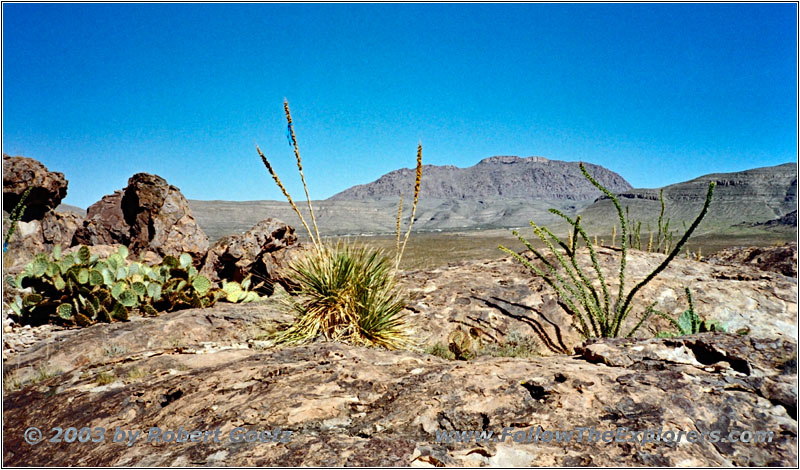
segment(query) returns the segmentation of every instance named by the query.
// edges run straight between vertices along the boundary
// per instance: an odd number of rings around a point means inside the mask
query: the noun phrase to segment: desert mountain
[[[775,220],[791,220],[790,212],[797,210],[797,163],[789,163],[780,165],[730,173],[715,173],[702,176],[688,181],[663,187],[666,209],[665,218],[671,218],[673,228],[682,228],[682,222],[691,223],[701,210],[710,181],[717,183],[710,209],[701,226],[706,231],[735,227],[742,228]],[[618,193],[621,205],[629,207],[631,219],[643,221],[643,233],[648,222],[656,231],[656,220],[660,212],[659,189],[635,189]],[[616,212],[610,200],[603,196],[582,211],[583,219],[589,224],[607,225],[609,220],[616,220]],[[796,229],[796,218],[793,227],[784,223],[783,226]]]
[[[556,207],[569,215],[581,214],[586,228],[610,232],[618,217],[610,200],[597,191],[583,178],[576,163],[550,160],[539,157],[490,157],[469,168],[428,165],[424,167],[421,193],[414,229],[423,231],[493,229],[525,226],[529,220],[551,226],[561,220],[547,211]],[[796,231],[796,219],[790,213],[797,210],[797,163],[779,165],[731,173],[715,173],[664,187],[666,214],[672,229],[683,229],[683,222],[690,223],[701,210],[709,181],[717,181],[717,187],[710,210],[697,233],[721,230]],[[409,214],[414,171],[409,168],[388,173],[372,183],[352,187],[326,200],[313,202],[321,232],[327,235],[394,233],[398,194],[404,190],[404,216]],[[300,221],[285,201],[212,201],[190,200],[189,205],[198,223],[213,242],[224,235],[245,232],[265,217],[275,217],[300,228]],[[619,194],[622,205],[629,208],[631,218],[642,223],[642,233],[646,236],[648,224],[655,231],[660,208],[659,189],[634,189],[618,174],[597,165],[586,164],[589,170],[599,181]],[[301,211],[307,216],[306,204],[300,204]]]
[[[567,162],[548,159],[541,157],[494,156],[482,160],[472,167],[460,168],[450,165],[442,166],[424,165],[421,192],[427,199],[523,198],[571,200],[593,199],[602,194],[581,174],[578,162]],[[415,174],[414,169],[400,169],[388,173],[372,183],[354,186],[333,196],[328,200],[372,200],[386,198],[396,200],[402,192],[405,200],[412,196]],[[588,171],[602,184],[614,192],[627,191],[633,187],[618,174],[598,165],[586,164]]]

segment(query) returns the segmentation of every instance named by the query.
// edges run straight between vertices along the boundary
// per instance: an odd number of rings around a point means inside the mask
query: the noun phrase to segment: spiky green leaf
[[[55,288],[55,289],[60,291],[64,290],[66,286],[66,282],[64,280],[61,275],[56,275],[53,279],[53,284]]]
[[[80,313],[75,313],[74,317],[77,324],[82,327],[91,326],[92,322],[89,318],[84,315]]]
[[[147,294],[151,299],[156,301],[161,299],[161,285],[154,281],[151,281],[147,286]]]
[[[168,255],[164,257],[161,264],[170,268],[175,268],[179,266],[179,262],[178,259],[171,255]]]
[[[37,256],[30,264],[31,269],[30,273],[33,277],[38,278],[43,276],[46,272],[49,266],[49,262],[46,258],[42,258]]]
[[[127,289],[127,284],[123,282],[118,282],[113,285],[113,286],[111,290],[111,294],[114,299],[119,300],[119,297],[121,293]]]
[[[105,307],[101,306],[97,309],[96,320],[108,323],[112,322],[111,321],[111,317],[108,311]]]
[[[111,317],[119,321],[128,321],[128,309],[121,304],[117,302],[114,307],[110,313]]]
[[[690,311],[686,309],[681,315],[678,320],[678,324],[681,335],[686,335],[694,333],[693,328],[693,317]]]
[[[23,305],[27,307],[33,306],[41,302],[43,299],[42,295],[35,293],[31,293],[24,296],[23,301]]]
[[[146,285],[142,282],[134,282],[131,284],[131,288],[136,295],[140,297],[144,297],[147,293],[147,289]]]
[[[48,267],[45,273],[47,277],[51,278],[56,275],[60,273],[60,268],[58,264],[54,262],[48,262]]]
[[[89,285],[94,286],[102,285],[104,282],[104,277],[102,273],[96,269],[92,269],[89,273],[88,277]]]

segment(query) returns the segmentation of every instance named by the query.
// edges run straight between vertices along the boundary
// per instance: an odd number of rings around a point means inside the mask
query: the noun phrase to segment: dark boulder
[[[208,238],[196,223],[187,201],[178,188],[168,184],[162,177],[145,173],[138,173],[130,178],[127,187],[103,198],[88,208],[85,222],[75,233],[73,245],[82,244],[92,245],[107,244],[120,244],[128,246],[134,256],[147,251],[152,251],[160,256],[190,253],[196,266],[202,263],[208,249]]]
[[[50,171],[41,163],[35,159],[18,156],[12,157],[3,153],[3,205],[4,211],[11,212],[18,203],[27,189],[32,188],[25,202],[26,209],[21,220],[26,222],[34,220],[40,220],[57,206],[66,195],[68,183],[63,173]]]
[[[300,250],[297,244],[297,238],[292,227],[277,219],[268,218],[261,221],[244,234],[222,237],[209,251],[202,272],[214,280],[222,279],[240,281],[252,273],[255,282],[266,281],[265,292],[271,293],[273,283],[277,282],[285,286],[289,284],[282,271]]]

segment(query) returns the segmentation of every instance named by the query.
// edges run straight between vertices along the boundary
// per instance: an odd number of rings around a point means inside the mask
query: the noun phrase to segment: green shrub
[[[593,178],[581,162],[580,169],[588,180],[610,198],[617,210],[621,231],[621,250],[618,294],[612,303],[607,283],[599,266],[594,248],[580,222],[580,215],[573,220],[554,208],[550,212],[564,219],[572,226],[570,244],[565,244],[548,229],[530,222],[535,234],[541,239],[555,258],[556,262],[552,262],[516,231],[513,232],[545,267],[538,267],[517,253],[500,245],[501,250],[513,256],[545,281],[557,293],[561,307],[576,320],[579,332],[585,337],[619,337],[622,324],[632,309],[631,303],[637,292],[659,274],[675,257],[705,216],[712,199],[715,182],[710,182],[702,211],[660,265],[645,278],[626,293],[625,288],[625,272],[629,239],[627,221],[617,197]],[[588,248],[593,268],[600,287],[600,292],[576,261],[579,236]],[[654,304],[648,308],[639,322],[625,335],[631,337],[650,314]]]
[[[434,343],[436,344],[426,346],[424,350],[425,353],[449,360],[454,360],[455,358],[454,354],[448,349],[448,346],[440,342]]]
[[[648,310],[651,314],[655,314],[665,319],[677,330],[677,334],[672,332],[659,332],[655,337],[670,337],[708,332],[720,331],[724,332],[725,328],[714,322],[707,322],[698,315],[695,311],[690,289],[686,286],[685,291],[689,308],[680,315],[677,320],[663,312],[656,310],[651,306]]]
[[[300,343],[312,340],[321,335],[326,339],[360,344],[382,346],[392,349],[407,347],[411,344],[406,332],[407,326],[401,313],[405,303],[398,289],[390,260],[379,250],[363,247],[355,247],[341,242],[333,246],[324,245],[310,251],[290,266],[290,279],[299,286],[295,296],[288,299],[288,303],[298,316],[297,321],[276,335],[276,342]]]
[[[512,331],[503,342],[484,344],[472,328],[465,332],[460,327],[448,335],[447,344],[438,343],[426,347],[425,352],[449,360],[469,360],[481,356],[529,358],[539,356],[538,345],[533,338],[523,335],[516,331]]]
[[[212,306],[219,296],[219,290],[212,288],[210,281],[199,273],[191,264],[191,257],[184,253],[178,258],[167,255],[159,265],[151,266],[138,262],[127,263],[128,249],[123,246],[105,259],[100,259],[97,254],[92,255],[88,247],[82,246],[75,252],[62,256],[60,247],[56,246],[51,254],[39,253],[26,267],[25,271],[11,281],[15,288],[32,290],[23,296],[16,296],[10,306],[19,322],[30,324],[56,323],[71,326],[88,326],[98,322],[126,321],[133,308],[150,315],[186,308]]]
[[[539,356],[538,347],[538,343],[531,337],[523,335],[517,332],[511,332],[503,342],[490,344],[486,346],[480,351],[480,355],[487,355],[495,357],[512,357],[527,358]]]

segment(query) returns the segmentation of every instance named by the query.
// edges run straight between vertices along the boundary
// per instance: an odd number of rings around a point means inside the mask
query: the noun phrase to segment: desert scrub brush
[[[575,319],[579,331],[583,337],[618,337],[623,322],[632,309],[631,302],[638,291],[658,275],[672,261],[705,216],[712,199],[715,182],[710,183],[702,210],[680,240],[671,250],[665,260],[646,277],[626,293],[625,288],[625,279],[628,245],[637,239],[628,235],[628,218],[624,213],[617,197],[593,178],[581,163],[580,168],[585,177],[611,200],[616,209],[621,229],[621,251],[619,273],[619,286],[615,301],[611,302],[608,286],[598,263],[594,246],[580,223],[580,216],[573,220],[556,209],[550,209],[550,212],[563,218],[573,227],[573,238],[568,246],[547,228],[538,226],[533,221],[529,222],[535,233],[555,257],[555,263],[549,260],[526,239],[517,232],[513,232],[545,267],[538,267],[517,253],[500,245],[501,250],[513,256],[545,281],[557,293],[560,306]],[[601,292],[595,286],[595,282],[589,278],[577,261],[576,239],[579,235],[587,247]],[[642,324],[642,319],[625,335],[631,337]],[[644,317],[650,316],[650,306]],[[563,253],[556,247],[561,246]]]

